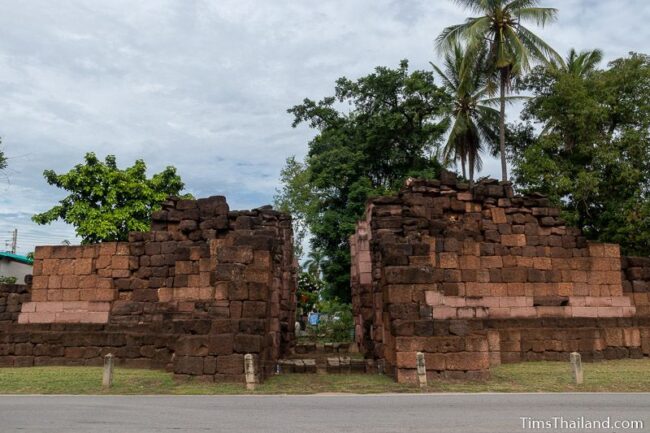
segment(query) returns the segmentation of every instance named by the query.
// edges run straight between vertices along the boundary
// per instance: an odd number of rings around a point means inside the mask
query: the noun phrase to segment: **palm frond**
[[[514,103],[528,100],[532,97],[528,96],[520,95],[518,96],[505,96],[504,99],[507,104],[514,104]],[[500,103],[500,98],[496,97],[492,97],[488,98],[480,99],[480,103],[489,106],[496,105]]]
[[[477,115],[475,116],[476,122],[483,143],[489,144],[491,149],[494,149],[499,141],[499,124],[500,112],[491,107],[479,106],[477,109]]]
[[[436,47],[439,52],[443,52],[448,50],[463,39],[463,35],[467,30],[468,27],[467,23],[462,24],[454,25],[444,28],[436,39]]]
[[[460,113],[453,119],[453,125],[450,132],[443,150],[443,159],[448,162],[451,161],[455,161],[459,156],[462,151],[458,145],[459,140],[463,133],[465,129],[465,125],[464,118]]]
[[[431,62],[430,63],[431,65],[437,74],[439,75],[443,82],[444,86],[445,86],[451,89],[455,88],[454,84],[440,68]]]
[[[602,51],[598,49],[590,50],[581,51],[575,58],[574,62],[570,65],[569,72],[576,74],[574,75],[583,76],[594,71],[599,63],[602,61],[603,55]]]
[[[531,47],[534,51],[537,48],[525,43],[524,38],[520,37],[520,34],[513,28],[508,26],[503,29],[507,37],[507,42],[503,44],[509,52],[509,60],[510,58],[511,74],[516,74],[523,70],[528,70],[530,67],[529,56]]]
[[[458,5],[463,7],[474,12],[479,13],[488,11],[490,7],[492,2],[489,0],[454,0],[454,3],[458,4]]]
[[[602,61],[603,55],[602,51],[598,49],[590,50],[585,50],[578,52],[573,48],[571,48],[565,60],[560,63],[556,59],[552,59],[549,65],[551,71],[557,73],[562,72],[571,74],[578,77],[583,77],[596,70],[598,64]]]
[[[546,63],[552,60],[562,61],[561,56],[547,43],[524,26],[520,25],[518,28],[518,33],[521,39],[532,52],[535,53],[536,60]]]
[[[522,8],[518,8],[512,9],[511,13],[516,16],[522,21],[532,21],[539,25],[543,27],[548,23],[552,22],[557,20],[558,10],[554,8],[530,7],[524,7]]]
[[[490,20],[488,16],[483,16],[479,17],[473,17],[467,18],[463,24],[454,25],[445,28],[436,39],[436,48],[440,51],[449,51],[463,40],[471,41],[484,33],[490,27]]]
[[[503,10],[506,11],[512,11],[517,9],[534,7],[538,5],[539,1],[540,0],[512,0],[504,6],[503,5]]]

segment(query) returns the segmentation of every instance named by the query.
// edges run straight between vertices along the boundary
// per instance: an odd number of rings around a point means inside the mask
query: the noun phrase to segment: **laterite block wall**
[[[366,217],[350,240],[352,252],[352,290],[358,342],[368,356],[383,360],[399,381],[415,381],[415,352],[424,352],[430,374],[451,377],[480,377],[486,375],[491,364],[533,359],[565,359],[571,351],[580,350],[586,358],[642,356],[650,347],[640,345],[647,334],[648,321],[637,313],[637,299],[622,289],[629,286],[620,263],[637,264],[634,258],[621,258],[618,245],[588,243],[578,229],[567,227],[546,198],[539,195],[516,197],[509,184],[491,180],[481,181],[471,189],[449,173],[444,173],[439,181],[411,180],[397,196],[375,198],[368,203]],[[640,280],[647,277],[632,265],[626,269],[635,287],[646,287]]]
[[[30,300],[24,304],[15,322],[2,324],[0,362],[4,365],[95,364],[110,350],[122,364],[145,367],[166,368],[180,375],[202,376],[209,380],[243,380],[243,355],[253,353],[263,375],[271,370],[280,356],[293,342],[295,307],[295,270],[290,217],[266,207],[249,211],[230,211],[223,196],[196,200],[169,199],[159,212],[154,213],[151,232],[131,233],[128,242],[110,242],[93,245],[38,247],[35,252],[34,273]]]

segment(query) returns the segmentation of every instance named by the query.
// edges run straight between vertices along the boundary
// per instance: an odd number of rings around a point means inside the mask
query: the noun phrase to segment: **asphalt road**
[[[466,394],[380,395],[250,396],[0,396],[0,432],[96,433],[201,432],[279,432],[283,433],[392,432],[491,432],[500,433],[534,431],[587,431],[550,428],[539,430],[524,428],[521,417],[553,422],[553,417],[564,417],[565,423],[582,417],[586,420],[602,420],[609,416],[612,420],[644,420],[644,429],[627,431],[650,431],[650,393],[640,394]],[[588,431],[623,431],[612,428]]]

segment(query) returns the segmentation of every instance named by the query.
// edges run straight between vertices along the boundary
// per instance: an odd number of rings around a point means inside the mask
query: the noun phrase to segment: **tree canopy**
[[[557,18],[557,10],[553,8],[538,7],[539,0],[456,0],[455,2],[477,14],[479,16],[467,18],[464,23],[450,26],[444,29],[437,39],[438,47],[447,51],[453,50],[462,40],[466,45],[466,50],[470,58],[481,52],[486,52],[484,68],[487,73],[493,76],[498,76],[500,99],[499,145],[503,182],[508,180],[506,160],[505,129],[505,115],[506,93],[510,90],[512,78],[526,72],[536,63],[548,64],[550,60],[563,61],[548,44],[524,25],[528,22],[543,26]]]
[[[373,73],[355,80],[344,78],[337,80],[334,95],[318,102],[308,99],[288,110],[294,117],[294,126],[305,123],[318,132],[309,143],[309,151],[303,163],[291,157],[282,173],[283,188],[278,192],[276,203],[280,208],[289,211],[310,230],[312,248],[322,251],[325,256],[321,266],[328,294],[349,302],[349,276],[350,260],[348,238],[354,231],[356,223],[363,215],[368,197],[386,194],[400,188],[408,176],[434,176],[441,167],[434,154],[446,129],[439,122],[450,98],[443,89],[435,85],[433,73],[428,71],[408,71],[408,61],[402,61],[397,69],[378,67]]]
[[[626,254],[650,255],[650,57],[634,53],[610,63],[605,70],[596,70],[592,60],[597,54],[584,54],[582,61],[575,53],[568,58],[578,59],[576,68],[536,68],[525,80],[525,87],[534,93],[521,115],[525,122],[515,127],[511,138],[515,181],[521,189],[548,194],[553,201],[564,208],[564,217],[572,224],[582,229],[588,237],[602,241],[619,243]]]
[[[83,243],[126,240],[130,231],[145,231],[149,229],[151,215],[168,196],[179,195],[184,186],[174,167],[170,166],[148,179],[146,172],[146,163],[138,159],[133,166],[122,169],[118,169],[114,155],[108,155],[102,163],[94,153],[86,153],[84,164],[78,164],[66,174],[58,174],[51,170],[45,170],[44,176],[48,183],[70,192],[58,204],[47,211],[33,216],[32,220],[39,224],[48,224],[59,219],[74,226]]]

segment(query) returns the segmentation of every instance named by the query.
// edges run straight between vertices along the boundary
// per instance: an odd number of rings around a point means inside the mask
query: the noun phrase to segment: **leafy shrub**
[[[347,342],[352,340],[354,335],[354,325],[352,309],[350,304],[340,302],[338,299],[320,301],[318,305],[318,310],[321,314],[321,320],[315,331],[319,340],[326,342]]]
[[[10,277],[0,276],[0,285],[4,284],[8,285],[12,284],[16,284],[17,280],[16,277]]]

